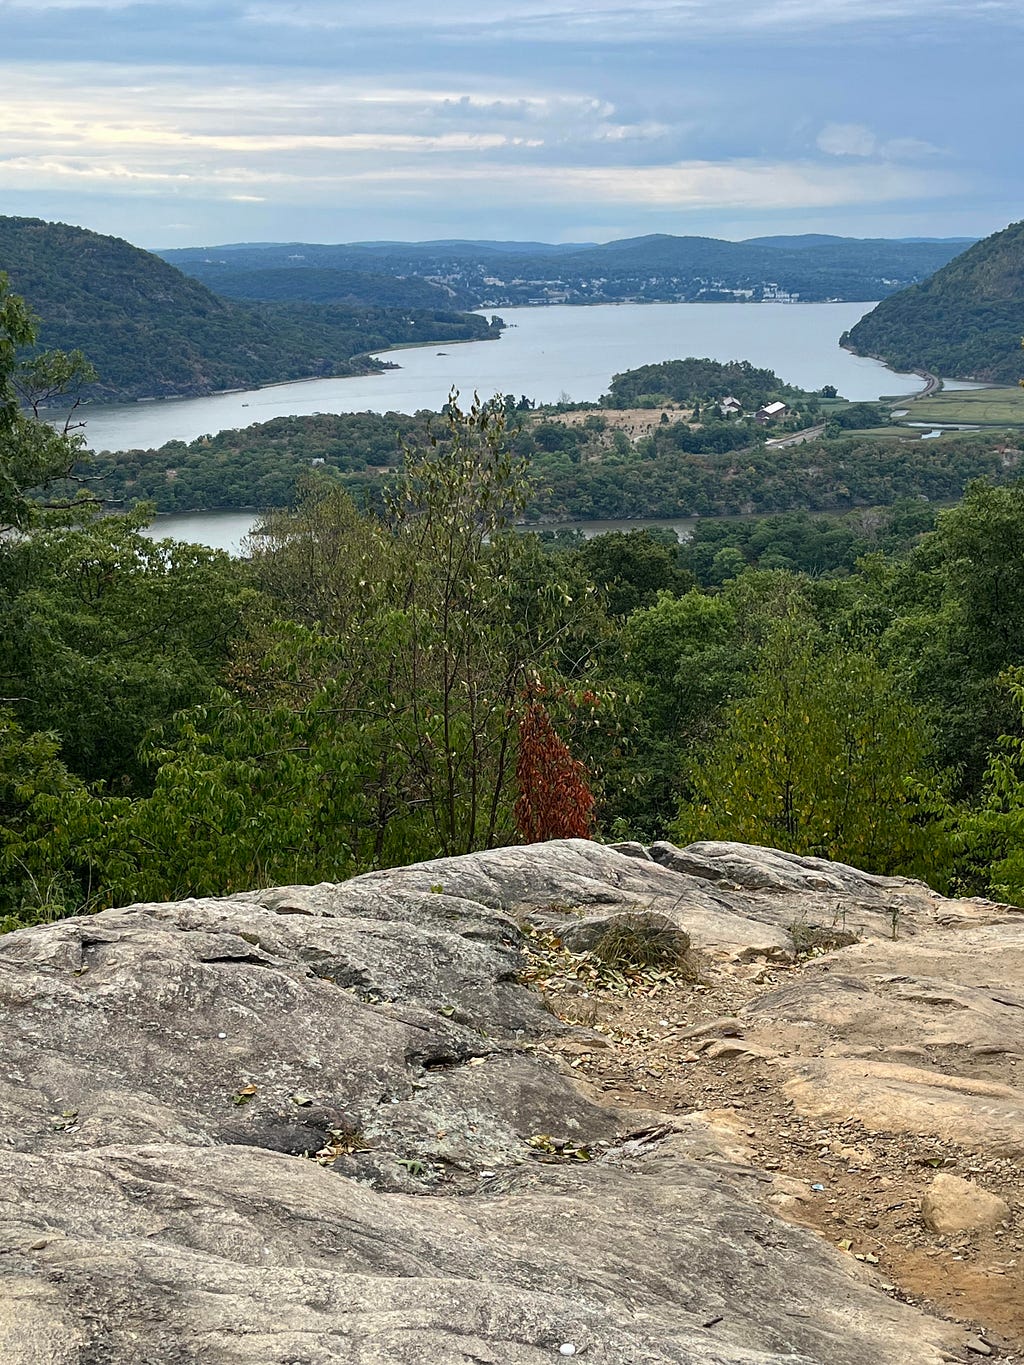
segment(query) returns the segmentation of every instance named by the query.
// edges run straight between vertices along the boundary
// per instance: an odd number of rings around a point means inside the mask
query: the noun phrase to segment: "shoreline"
[[[591,300],[572,303],[536,303],[489,305],[463,310],[478,316],[494,316],[499,307],[538,311],[545,309],[580,309],[638,307],[675,307],[685,304],[728,307],[734,305],[788,308],[795,306],[824,307],[863,303],[868,312],[879,300],[828,299],[824,300],[666,300],[624,299],[620,300]],[[372,367],[346,375],[314,375],[256,385],[214,390],[205,393],[154,395],[122,400],[86,399],[79,405],[86,410],[92,407],[130,410],[142,405],[197,401],[243,393],[259,393],[327,379],[369,378],[403,368],[393,363],[382,362]],[[504,325],[498,334],[444,341],[401,342],[363,354],[369,360],[398,351],[463,345],[486,341],[500,341],[504,332],[514,327],[514,323]],[[892,373],[897,372],[881,357],[863,356],[874,360]],[[841,339],[836,343],[849,354],[857,356],[862,354],[844,346]],[[63,404],[53,404],[53,410],[63,411]]]
[[[269,390],[301,385],[326,379],[372,378],[402,369],[397,363],[381,362],[369,368],[342,375],[328,375],[316,374],[246,387],[240,386],[200,393],[155,395],[122,400],[84,399],[79,406],[84,410],[94,406],[110,409],[130,410],[142,405],[197,401],[243,393],[262,393]],[[497,334],[443,341],[401,342],[366,354],[366,358],[372,361],[378,356],[397,351],[428,348],[434,346],[453,346],[500,340],[502,335]],[[57,403],[51,406],[41,407],[41,411],[62,410],[65,405]]]
[[[906,377],[891,385],[892,371],[877,362],[855,361],[838,346],[838,337],[866,306],[862,303],[780,304],[760,309],[702,308],[665,302],[642,307],[626,303],[588,305],[589,313],[575,305],[537,306],[507,314],[501,334],[484,329],[484,339],[506,341],[501,349],[473,348],[473,336],[455,341],[419,341],[407,347],[399,343],[372,354],[375,363],[364,368],[361,376],[296,378],[241,391],[233,387],[204,397],[169,396],[156,403],[90,404],[79,412],[87,422],[86,445],[95,452],[160,448],[169,441],[188,443],[204,433],[243,429],[282,415],[311,415],[316,412],[440,410],[453,378],[464,391],[528,393],[541,407],[559,407],[573,394],[572,408],[600,403],[613,373],[664,359],[704,353],[707,327],[723,337],[717,348],[723,357],[755,355],[759,364],[773,363],[794,383],[813,391],[828,381],[853,400],[876,401],[882,391],[906,390]],[[443,366],[432,358],[437,350],[449,355]],[[778,358],[780,350],[791,358],[788,367]],[[804,348],[804,338],[815,338],[814,348]],[[393,371],[396,354],[409,350]],[[773,349],[763,344],[773,337],[778,343]],[[828,365],[818,357],[835,357]]]

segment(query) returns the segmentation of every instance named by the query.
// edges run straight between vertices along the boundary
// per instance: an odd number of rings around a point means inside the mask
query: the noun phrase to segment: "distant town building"
[[[722,417],[741,416],[743,412],[742,404],[733,396],[728,396],[718,401],[718,407]]]
[[[759,408],[755,414],[755,419],[764,426],[781,419],[789,414],[789,408],[785,403],[778,401]]]

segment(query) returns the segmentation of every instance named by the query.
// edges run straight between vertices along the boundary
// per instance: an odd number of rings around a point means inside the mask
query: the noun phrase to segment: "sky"
[[[249,241],[423,240],[448,237],[583,242],[662,232],[740,238],[771,233],[829,232],[855,236],[982,236],[1024,216],[1024,0],[541,0],[45,0],[0,0],[0,213],[70,222],[153,248]]]

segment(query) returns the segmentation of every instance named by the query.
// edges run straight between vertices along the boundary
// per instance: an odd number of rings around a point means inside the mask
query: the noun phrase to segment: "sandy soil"
[[[711,1021],[726,1019],[760,995],[784,985],[802,966],[707,963],[698,985],[672,984],[629,995],[582,989],[578,982],[552,980],[548,994],[552,1007],[563,1018],[595,1029],[595,1042],[566,1041],[559,1046],[575,1073],[623,1106],[672,1114],[707,1113],[714,1125],[731,1136],[735,1152],[766,1173],[765,1199],[778,1215],[814,1230],[874,1271],[882,1287],[895,1296],[969,1327],[976,1335],[976,1357],[1024,1365],[1024,1172],[1014,1161],[980,1155],[935,1138],[869,1130],[854,1120],[828,1124],[801,1116],[782,1092],[779,1069],[737,1036],[730,1045],[728,1025],[700,1034]],[[1010,1227],[944,1238],[928,1232],[920,1219],[920,1197],[938,1169],[974,1180],[1006,1199],[1014,1212]]]

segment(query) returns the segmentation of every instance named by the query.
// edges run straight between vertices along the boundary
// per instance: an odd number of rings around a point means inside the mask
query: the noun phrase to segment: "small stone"
[[[980,1356],[991,1356],[993,1353],[993,1348],[987,1343],[977,1337],[973,1337],[968,1339],[964,1344],[967,1351]]]
[[[921,1198],[921,1219],[931,1232],[944,1235],[996,1227],[1010,1215],[1009,1206],[1000,1198],[972,1182],[947,1173],[938,1173]]]
[[[858,1167],[866,1167],[872,1165],[875,1159],[873,1153],[862,1147],[847,1145],[837,1141],[830,1144],[829,1152]]]
[[[570,1357],[575,1355],[577,1351],[577,1347],[574,1343],[568,1342],[560,1345],[559,1348],[559,1354],[564,1357]]]

